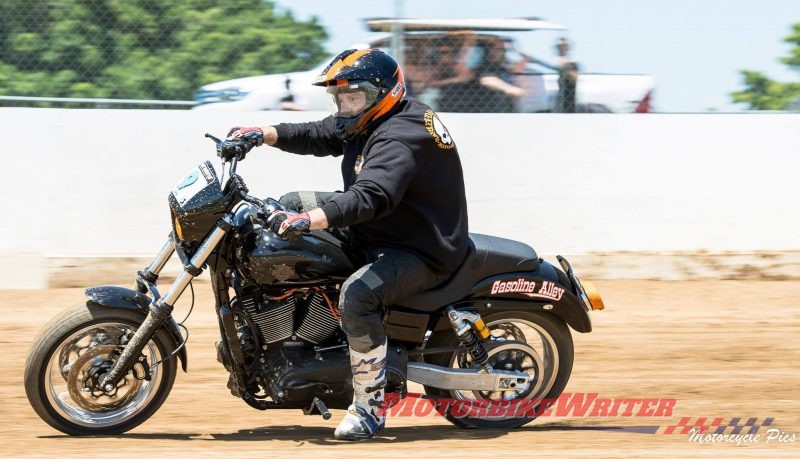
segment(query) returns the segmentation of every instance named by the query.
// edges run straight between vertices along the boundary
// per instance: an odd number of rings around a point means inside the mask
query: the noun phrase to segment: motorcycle
[[[341,330],[337,300],[342,283],[360,266],[357,251],[342,233],[335,230],[314,231],[286,240],[270,230],[269,217],[285,207],[277,200],[251,197],[242,178],[236,174],[237,164],[253,145],[223,141],[205,134],[216,142],[223,176],[227,165],[229,178],[224,183],[208,160],[196,166],[172,189],[168,197],[173,227],[166,242],[147,267],[136,273],[134,289],[103,285],[86,289],[86,301],[61,313],[47,324],[35,340],[27,360],[24,377],[27,397],[36,413],[53,428],[70,435],[122,434],[149,419],[167,399],[176,377],[178,361],[185,373],[188,359],[181,327],[171,315],[174,305],[194,279],[208,268],[221,337],[216,343],[217,359],[229,373],[228,387],[232,394],[257,410],[298,409],[330,419],[329,408],[346,409],[352,399],[352,376],[345,333]],[[471,233],[468,253],[462,265],[443,284],[394,304],[385,313],[389,350],[387,354],[387,394],[406,395],[409,380],[421,384],[429,398],[469,403],[448,403],[442,414],[456,426],[485,428],[513,428],[529,422],[541,413],[542,402],[560,396],[572,372],[574,349],[569,328],[582,333],[591,332],[590,310],[604,309],[602,299],[591,284],[581,282],[566,259],[558,255],[559,268],[538,257],[533,248],[521,242]],[[530,409],[512,416],[490,416],[480,402],[527,402]],[[157,285],[160,272],[175,253],[184,268],[162,296]],[[232,157],[221,154],[226,148],[239,148]]]

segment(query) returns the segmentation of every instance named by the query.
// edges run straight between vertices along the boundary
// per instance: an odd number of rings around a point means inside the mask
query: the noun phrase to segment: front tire
[[[505,392],[500,393],[481,394],[470,391],[446,390],[425,386],[426,394],[436,399],[460,400],[499,401],[514,401],[556,399],[563,391],[570,377],[574,358],[574,346],[569,330],[564,322],[548,313],[520,311],[502,311],[485,315],[483,319],[491,334],[490,340],[496,341],[508,341],[525,343],[536,351],[541,359],[541,368],[535,368],[536,378],[541,379],[541,386],[537,390],[523,393],[518,397]],[[455,414],[450,408],[444,411],[445,418],[455,425],[465,428],[515,428],[531,422],[535,417],[532,410],[524,410],[525,416],[487,416],[486,412],[478,408],[471,412],[460,410]],[[425,355],[425,362],[450,368],[470,368],[472,363],[467,352],[461,348],[457,351]],[[458,340],[453,330],[445,330],[431,335],[426,348],[458,346]],[[511,360],[500,357],[496,359],[489,359],[508,365]],[[496,369],[512,369],[517,372],[525,370],[500,366]]]
[[[121,346],[125,344],[145,318],[142,313],[126,309],[108,308],[90,304],[80,304],[61,313],[46,325],[33,344],[27,360],[24,375],[26,395],[35,412],[53,428],[70,435],[118,435],[137,426],[153,415],[166,399],[174,383],[177,367],[175,358],[167,358],[174,349],[174,342],[167,331],[161,327],[145,346],[134,369],[123,377],[112,394],[103,393],[98,387],[97,381],[113,364]],[[162,359],[166,359],[151,370],[151,380],[144,380],[145,369]]]

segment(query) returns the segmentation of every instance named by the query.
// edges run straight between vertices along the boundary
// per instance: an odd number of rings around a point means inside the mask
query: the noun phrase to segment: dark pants
[[[429,289],[443,282],[450,274],[434,271],[421,259],[415,255],[404,250],[389,248],[366,247],[367,263],[350,276],[342,285],[339,302],[343,330],[347,334],[349,346],[357,352],[367,352],[384,343],[386,339],[385,325],[383,318],[387,307],[404,298]],[[324,204],[335,193],[303,192],[295,192],[283,196],[280,201],[288,208],[304,212]]]
[[[384,343],[386,339],[385,326],[383,316],[387,307],[404,298],[429,289],[443,282],[449,275],[432,270],[422,259],[406,251],[391,248],[369,249],[372,262],[365,265],[348,278],[342,286],[339,304],[343,329],[347,335],[350,347],[359,352],[366,352]]]

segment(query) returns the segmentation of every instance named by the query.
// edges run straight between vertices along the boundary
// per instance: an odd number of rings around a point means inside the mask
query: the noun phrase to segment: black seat
[[[506,272],[533,271],[539,267],[539,259],[533,248],[523,243],[507,239],[480,234],[470,233],[468,253],[463,264],[448,280],[433,289],[417,294],[399,301],[396,305],[421,311],[432,311],[442,306],[459,300],[468,295],[477,282],[488,277]]]

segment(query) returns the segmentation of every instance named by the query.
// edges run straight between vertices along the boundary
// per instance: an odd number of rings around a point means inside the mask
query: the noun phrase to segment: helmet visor
[[[358,82],[345,82],[344,84],[328,86],[327,91],[332,97],[331,111],[336,117],[349,118],[358,116],[372,106],[376,101],[380,94],[380,90],[371,83],[364,81]]]

